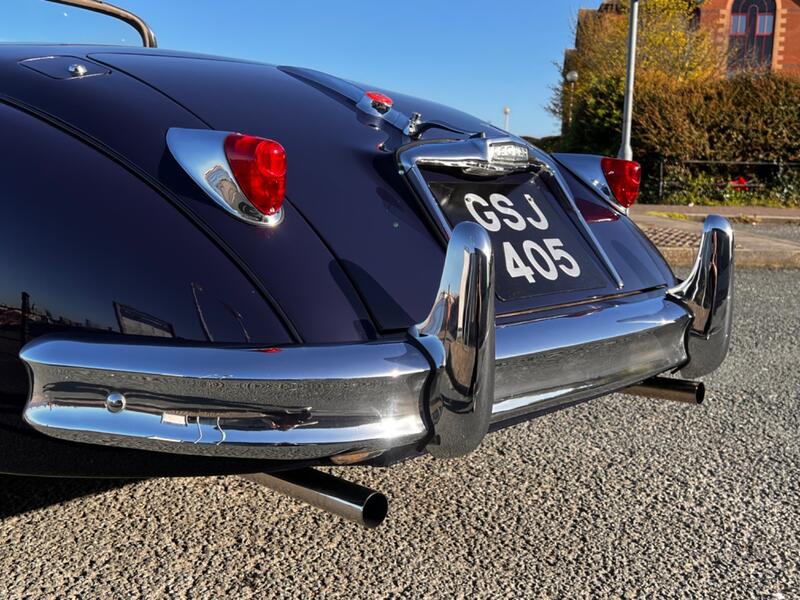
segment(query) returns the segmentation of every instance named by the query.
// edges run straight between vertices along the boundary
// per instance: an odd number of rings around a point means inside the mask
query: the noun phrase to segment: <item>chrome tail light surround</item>
[[[603,157],[598,155],[582,154],[554,153],[551,157],[573,175],[592,189],[615,210],[622,214],[628,215],[628,209],[618,202],[612,192],[602,167],[602,161]]]
[[[186,172],[206,193],[214,201],[227,212],[238,219],[250,224],[263,227],[274,227],[282,222],[284,215],[282,208],[273,215],[265,215],[256,208],[245,195],[234,176],[224,150],[225,139],[233,132],[197,129],[169,128],[166,138],[167,145],[174,158]]]

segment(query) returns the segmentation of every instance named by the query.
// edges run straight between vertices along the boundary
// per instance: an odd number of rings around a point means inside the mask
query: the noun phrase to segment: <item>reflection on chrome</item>
[[[493,408],[493,417],[501,417],[508,413],[529,407],[531,405],[541,403],[556,398],[565,393],[573,393],[577,388],[567,388],[534,395],[528,395],[517,398],[513,398],[496,403]]]
[[[279,352],[259,352],[257,348],[216,345],[193,345],[157,340],[133,342],[123,336],[72,338],[42,337],[25,347],[21,355],[30,367],[35,387],[25,411],[26,420],[42,432],[71,440],[184,453],[267,458],[317,458],[354,450],[375,451],[415,442],[427,433],[420,412],[421,392],[429,371],[429,362],[420,350],[402,342],[311,347],[285,347]],[[105,402],[111,392],[125,394],[125,409],[112,414]]]
[[[734,234],[730,223],[722,216],[710,215],[705,219],[698,257],[688,278],[670,291],[670,295],[687,305],[693,316],[693,320],[687,340],[687,344],[690,361],[680,372],[684,377],[693,378],[708,374],[720,366],[728,352],[732,323],[734,283]]]
[[[453,230],[435,303],[428,318],[416,328],[420,340],[434,358],[435,368],[429,394],[429,414],[434,426],[434,435],[428,446],[429,452],[438,457],[455,457],[464,455],[477,448],[488,430],[494,398],[494,371],[495,351],[494,268],[492,246],[487,232],[476,223],[462,222]]]

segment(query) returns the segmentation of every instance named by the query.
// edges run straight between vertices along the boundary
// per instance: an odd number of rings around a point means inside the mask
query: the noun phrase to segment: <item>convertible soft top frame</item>
[[[132,27],[137,30],[142,39],[143,46],[149,48],[153,48],[157,47],[157,41],[155,35],[146,22],[136,15],[128,11],[106,2],[99,0],[47,0],[51,2],[86,9],[95,12],[113,17],[123,21]]]

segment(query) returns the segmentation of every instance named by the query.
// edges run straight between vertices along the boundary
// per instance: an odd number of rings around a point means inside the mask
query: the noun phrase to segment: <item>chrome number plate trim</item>
[[[445,242],[450,241],[453,229],[421,173],[420,165],[460,168],[472,174],[488,174],[497,175],[529,170],[542,172],[554,180],[552,187],[570,207],[578,222],[581,232],[597,255],[618,289],[624,289],[624,282],[619,273],[581,213],[566,181],[551,157],[534,147],[526,144],[528,159],[524,163],[519,159],[521,152],[515,160],[506,161],[496,158],[497,154],[492,148],[511,145],[520,146],[521,142],[511,137],[491,138],[479,138],[463,140],[440,140],[411,144],[399,149],[397,153],[398,166],[401,174],[406,176],[412,188],[424,204],[433,218]]]
[[[451,224],[474,221],[489,232],[492,246],[496,255],[496,294],[503,301],[518,300],[564,292],[575,292],[603,289],[607,294],[609,280],[597,255],[566,213],[557,206],[545,181],[525,173],[501,180],[458,182],[447,179],[441,180],[436,172],[425,172],[425,178]]]

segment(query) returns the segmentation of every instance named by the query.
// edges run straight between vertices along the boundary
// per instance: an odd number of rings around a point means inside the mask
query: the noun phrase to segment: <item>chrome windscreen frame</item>
[[[50,2],[79,8],[88,10],[109,16],[120,20],[124,22],[135,29],[142,39],[143,48],[157,48],[157,43],[156,36],[146,22],[135,14],[102,0],[46,0]]]
[[[434,140],[409,144],[397,150],[397,160],[400,173],[406,176],[413,190],[423,202],[445,240],[449,240],[453,232],[449,223],[420,170],[419,166],[432,166],[459,169],[469,174],[493,176],[524,171],[546,175],[555,182],[555,193],[562,196],[575,216],[582,233],[599,257],[618,289],[624,289],[624,281],[589,226],[579,209],[567,183],[549,155],[512,137],[489,138],[481,136],[474,136],[464,140]],[[518,147],[526,159],[498,160],[494,149],[498,147]]]

